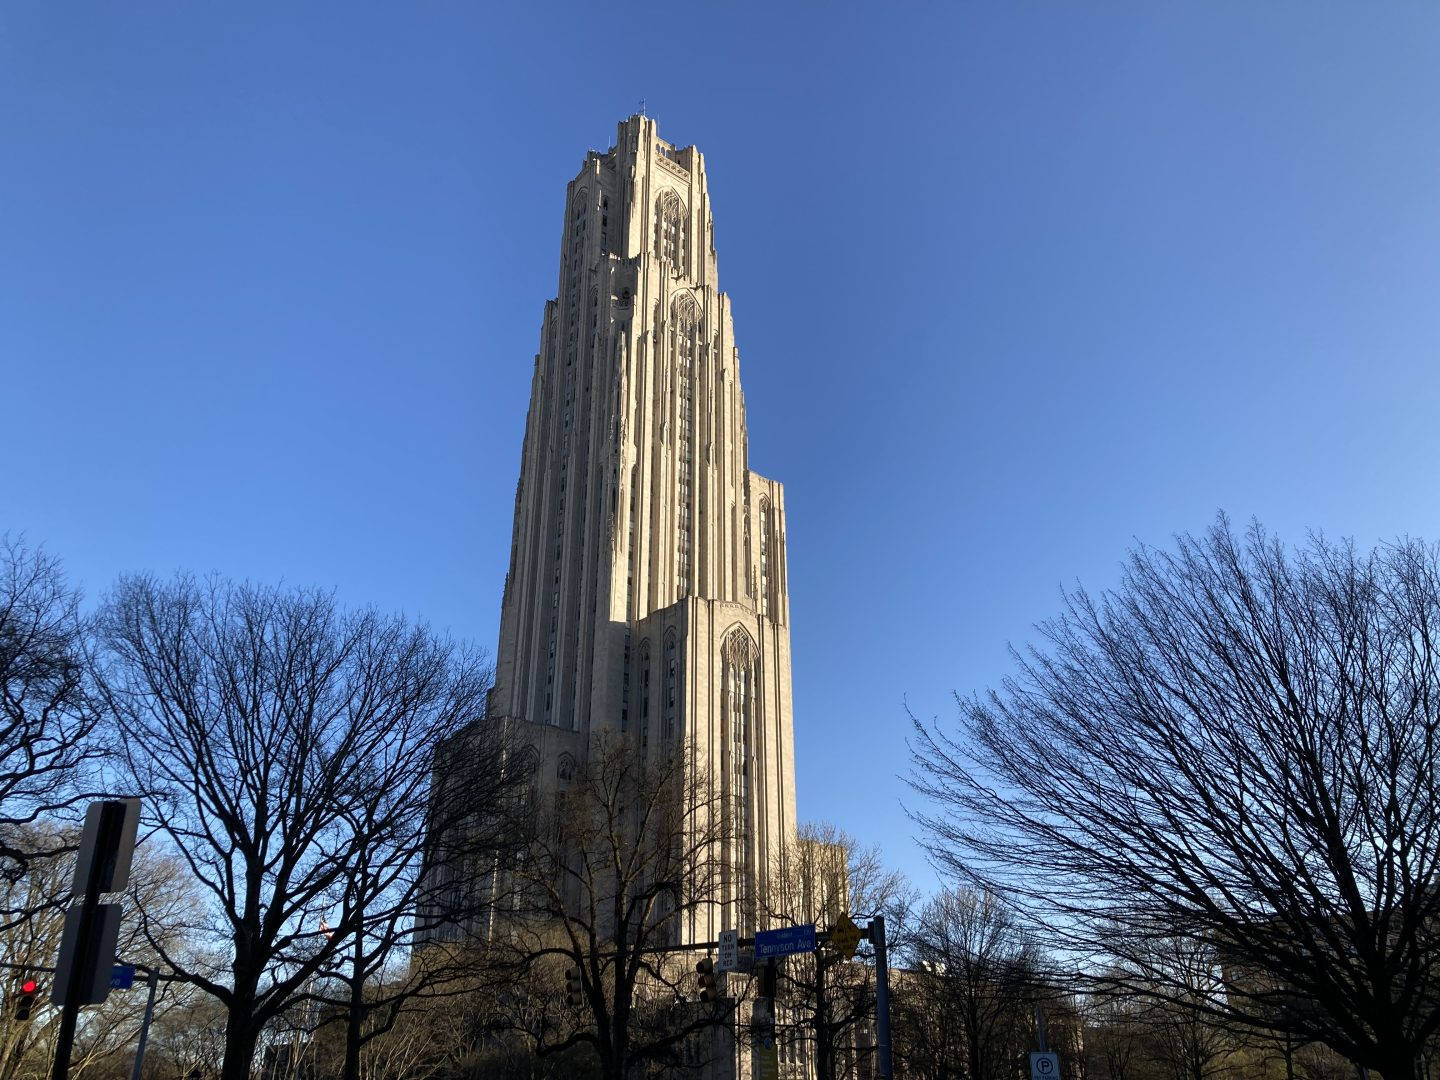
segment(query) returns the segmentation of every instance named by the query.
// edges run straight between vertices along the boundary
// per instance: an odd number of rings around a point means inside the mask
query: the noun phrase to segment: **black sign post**
[[[52,999],[62,1006],[51,1080],[67,1080],[79,1008],[83,1004],[100,1003],[108,993],[120,915],[120,904],[100,904],[101,894],[125,890],[139,817],[139,799],[123,799],[91,803],[87,813],[72,891],[81,895],[80,904],[68,910]]]

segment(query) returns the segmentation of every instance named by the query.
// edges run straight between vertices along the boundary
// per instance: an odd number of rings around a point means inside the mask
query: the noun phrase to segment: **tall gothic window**
[[[628,727],[631,692],[631,632],[627,629],[624,636],[623,655],[623,671],[620,720],[620,729],[622,733],[628,731]]]
[[[630,477],[629,500],[629,524],[627,550],[627,573],[626,616],[628,620],[637,617],[633,603],[634,583],[638,561],[638,552],[636,544],[636,538],[638,518],[638,464],[632,466]]]
[[[641,746],[643,750],[648,744],[648,738],[650,703],[650,677],[651,673],[649,640],[642,642],[640,649],[640,685],[639,718]]]
[[[694,399],[695,369],[699,320],[695,302],[689,293],[682,293],[673,306],[671,323],[676,377],[676,424],[678,459],[676,465],[678,493],[677,507],[676,595],[681,598],[691,592],[692,558],[692,534],[695,506],[693,488]]]
[[[583,188],[577,192],[572,205],[570,228],[570,244],[566,302],[568,317],[568,335],[566,351],[566,365],[570,366],[574,362],[577,325],[579,317],[581,274],[584,241],[588,217],[588,190]]]
[[[755,892],[754,827],[755,813],[751,780],[754,759],[752,711],[758,653],[753,640],[743,627],[736,626],[727,636],[722,645],[723,779],[726,811],[729,817],[733,839],[727,861],[736,921],[743,933],[753,929]]]
[[[676,720],[678,709],[679,679],[676,635],[672,632],[667,638],[665,658],[666,664],[666,675],[663,734],[666,741],[674,740],[676,730]]]
[[[771,513],[769,501],[762,498],[760,509],[760,535],[759,539],[760,559],[759,610],[762,615],[769,614],[771,605]]]
[[[667,189],[657,198],[655,229],[655,252],[675,269],[685,268],[687,254],[685,221],[687,216],[686,207],[675,192]]]

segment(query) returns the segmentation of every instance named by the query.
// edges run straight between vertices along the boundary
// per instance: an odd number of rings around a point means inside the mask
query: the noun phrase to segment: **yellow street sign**
[[[862,935],[860,930],[847,913],[841,913],[829,929],[829,947],[840,957],[849,958],[854,955]]]

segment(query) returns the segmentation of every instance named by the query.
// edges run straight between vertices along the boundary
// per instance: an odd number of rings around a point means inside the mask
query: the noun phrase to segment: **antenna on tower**
[[[646,107],[646,99],[642,98],[639,102],[639,113],[642,117],[647,116]]]

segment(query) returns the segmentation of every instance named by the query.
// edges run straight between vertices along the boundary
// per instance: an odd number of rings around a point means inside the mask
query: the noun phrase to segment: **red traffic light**
[[[32,1012],[38,987],[37,981],[33,979],[27,979],[21,983],[19,994],[15,997],[12,1008],[12,1017],[15,1022],[25,1022],[29,1020]]]

